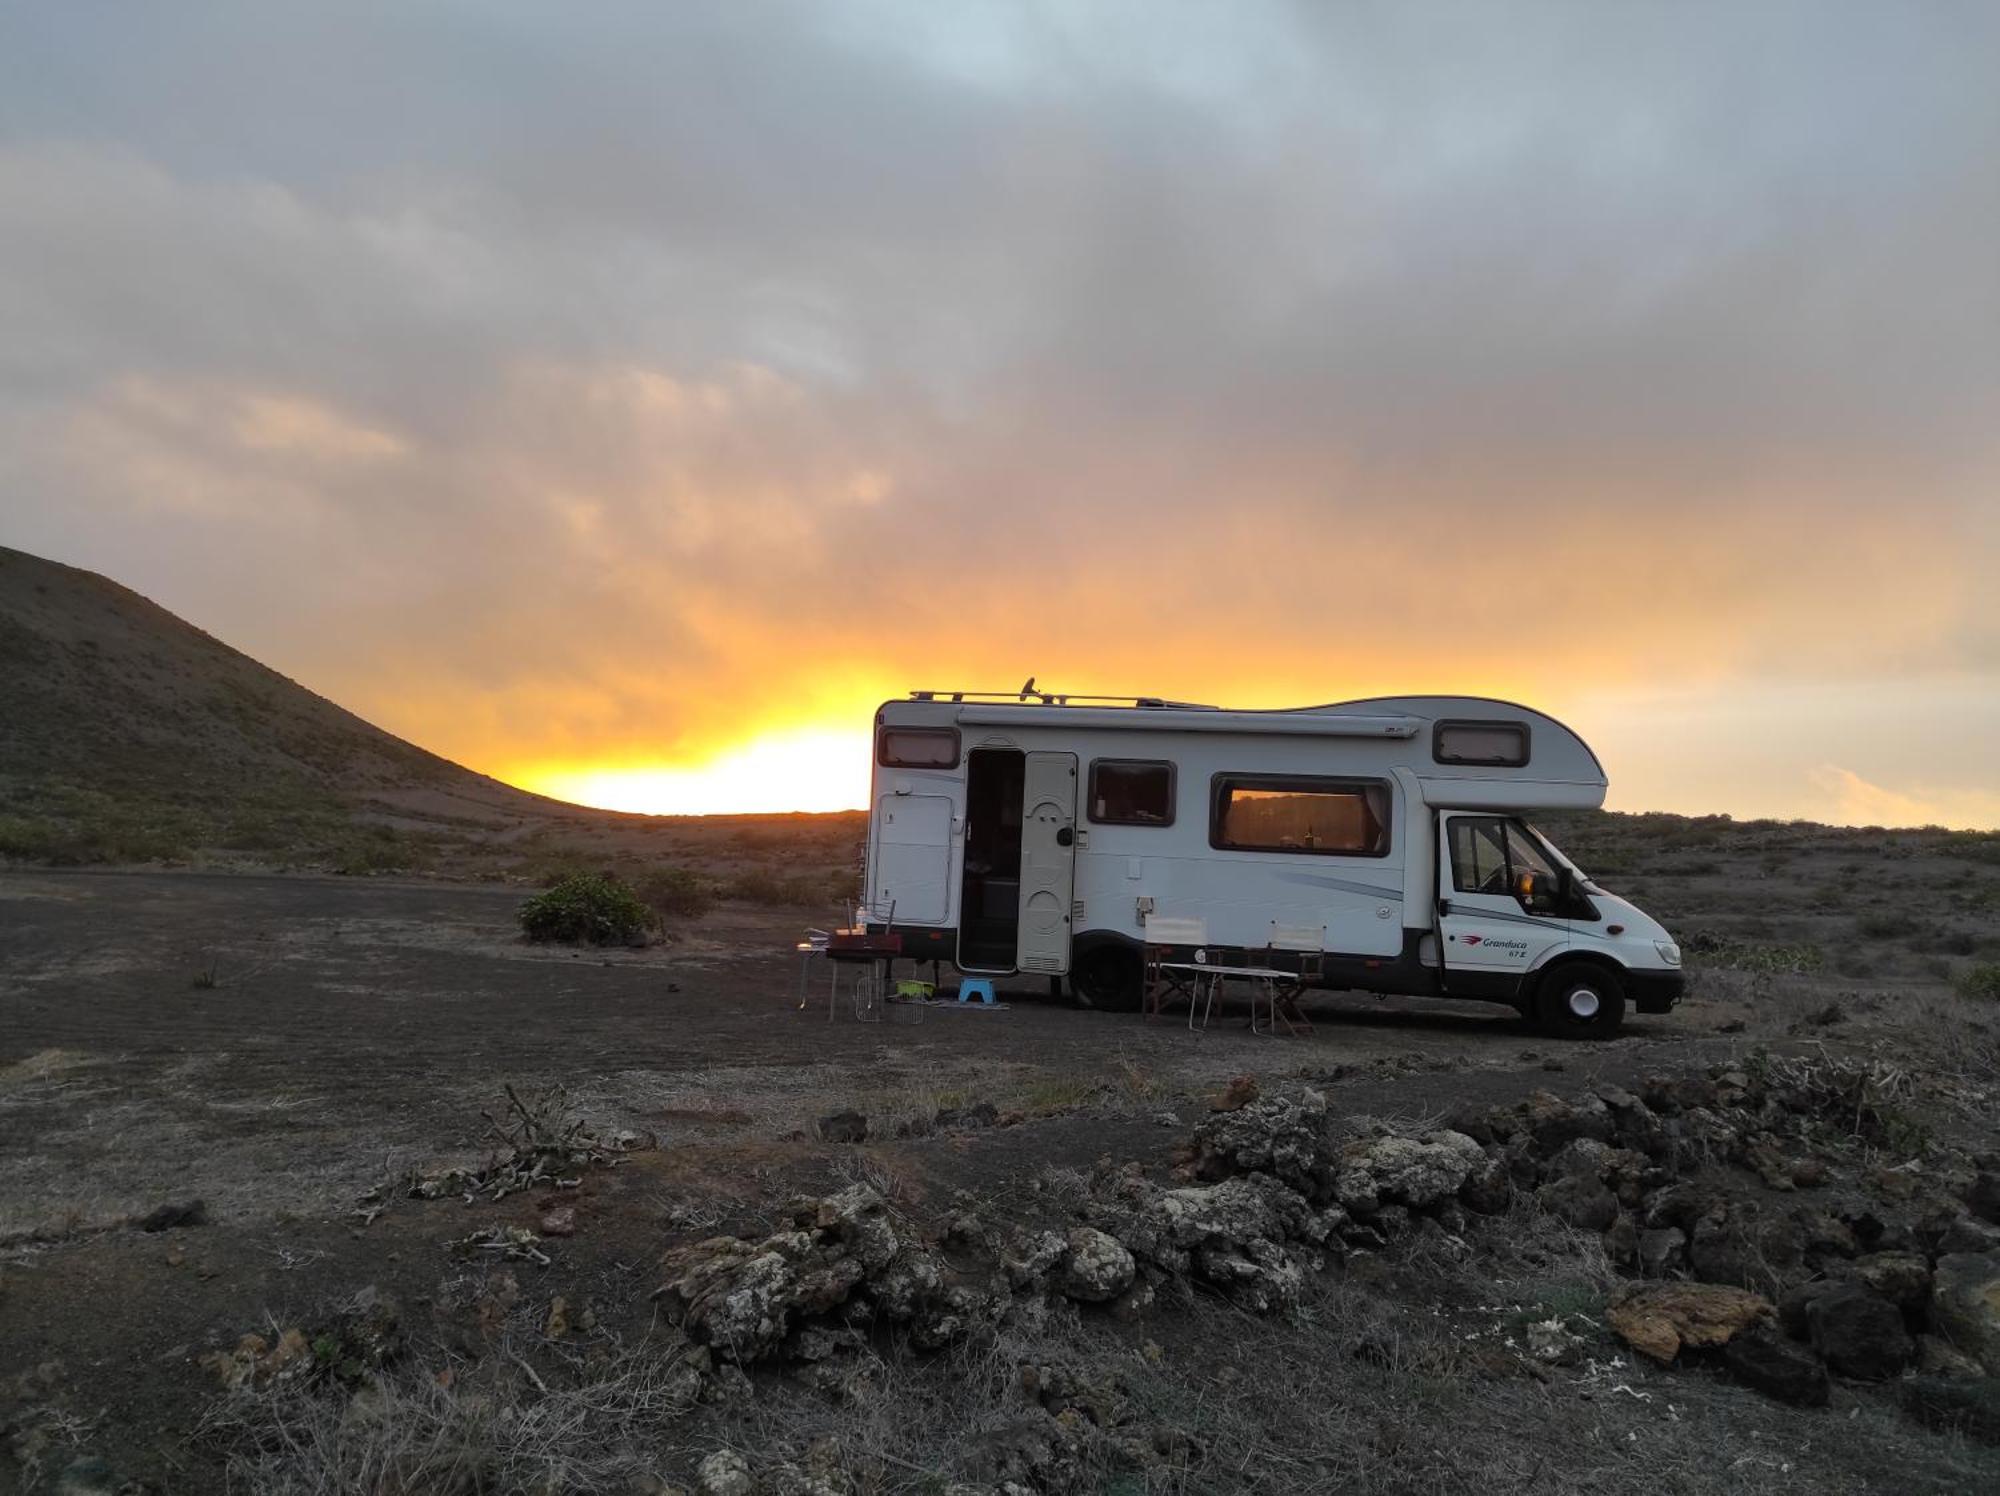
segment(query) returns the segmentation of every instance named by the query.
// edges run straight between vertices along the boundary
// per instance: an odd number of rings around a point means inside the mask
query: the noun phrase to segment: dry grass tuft
[[[692,1405],[692,1384],[676,1348],[600,1343],[583,1352],[550,1347],[525,1330],[515,1329],[480,1362],[405,1368],[348,1393],[322,1385],[280,1384],[225,1395],[209,1408],[196,1437],[222,1454],[231,1487],[276,1496],[331,1496],[335,1493],[409,1491],[558,1491],[584,1493],[627,1491],[659,1468],[665,1434]],[[527,1358],[530,1351],[549,1367],[542,1372]]]

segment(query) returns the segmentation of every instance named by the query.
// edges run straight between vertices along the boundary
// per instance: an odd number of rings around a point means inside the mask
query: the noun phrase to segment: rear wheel
[[[1137,1011],[1141,1005],[1144,972],[1142,959],[1138,951],[1117,945],[1105,945],[1081,954],[1070,973],[1070,986],[1077,997],[1090,1008],[1120,1012]]]
[[[1553,966],[1539,983],[1533,1012],[1539,1027],[1546,1032],[1563,1038],[1604,1038],[1614,1034],[1622,1023],[1625,1007],[1624,987],[1617,974],[1607,968],[1592,963],[1572,962]]]

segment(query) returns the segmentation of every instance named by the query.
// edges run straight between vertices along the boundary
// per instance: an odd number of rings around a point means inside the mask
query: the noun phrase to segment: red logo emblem
[[[1461,937],[1463,943],[1467,945],[1479,945],[1482,941],[1484,937],[1474,934]]]

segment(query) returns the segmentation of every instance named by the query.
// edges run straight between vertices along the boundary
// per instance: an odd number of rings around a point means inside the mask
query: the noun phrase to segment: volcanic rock
[[[1638,1262],[1642,1275],[1652,1278],[1664,1277],[1681,1266],[1685,1260],[1686,1234],[1674,1227],[1659,1227],[1640,1232],[1638,1247]]]
[[[1921,1312],[1927,1304],[1932,1294],[1932,1272],[1924,1256],[1907,1252],[1881,1252],[1863,1256],[1844,1268],[1844,1272],[1908,1314]]]
[[[700,1496],[752,1496],[757,1487],[747,1462],[742,1455],[730,1450],[718,1450],[705,1457],[698,1466],[697,1481]]]
[[[1475,1168],[1484,1169],[1488,1158],[1473,1139],[1458,1132],[1436,1131],[1417,1139],[1395,1136],[1352,1142],[1342,1150],[1335,1190],[1342,1204],[1350,1210],[1367,1211],[1380,1204],[1422,1209],[1455,1196]]]
[[[1606,1309],[1609,1326],[1633,1349],[1663,1363],[1671,1362],[1682,1349],[1713,1349],[1727,1344],[1737,1333],[1771,1316],[1773,1308],[1765,1298],[1738,1287],[1705,1283],[1628,1284]]]
[[[1513,1183],[1506,1165],[1500,1158],[1488,1157],[1483,1163],[1471,1169],[1460,1189],[1460,1199],[1467,1209],[1482,1215],[1500,1215],[1510,1207],[1513,1194]]]
[[[1543,1185],[1536,1193],[1537,1200],[1548,1211],[1567,1223],[1582,1230],[1603,1231],[1618,1218],[1618,1203],[1615,1195],[1592,1177],[1581,1174],[1564,1174]]]
[[[1898,1374],[1913,1360],[1916,1348],[1895,1305],[1859,1282],[1841,1282],[1812,1300],[1805,1317],[1811,1342],[1835,1372],[1862,1380],[1881,1380]]]
[[[1216,1181],[1247,1173],[1275,1176],[1314,1202],[1325,1202],[1333,1194],[1334,1164],[1326,1133],[1326,1101],[1322,1095],[1309,1089],[1296,1098],[1283,1097],[1263,1098],[1234,1111],[1212,1114],[1197,1127],[1187,1149],[1187,1166],[1196,1179]]]
[[[1916,1370],[1922,1375],[1957,1378],[1975,1378],[1984,1375],[1984,1368],[1973,1358],[1966,1355],[1941,1337],[1930,1334],[1918,1334]]]
[[[1990,1374],[2000,1375],[2000,1253],[1973,1254],[1960,1253],[1943,1256],[1937,1264],[1931,1319],[1933,1328],[1964,1353],[1977,1359]]]
[[[1131,1285],[1136,1270],[1131,1253],[1115,1238],[1093,1227],[1081,1226],[1068,1232],[1066,1257],[1061,1276],[1061,1289],[1068,1297],[1088,1302],[1101,1302],[1115,1298]]]
[[[1830,1386],[1826,1368],[1810,1350],[1786,1338],[1770,1325],[1757,1325],[1731,1337],[1722,1350],[1723,1363],[1737,1379],[1775,1399],[1801,1406],[1823,1406],[1829,1399]]]

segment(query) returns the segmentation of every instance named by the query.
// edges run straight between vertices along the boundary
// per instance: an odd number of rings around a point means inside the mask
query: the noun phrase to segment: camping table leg
[[[1217,990],[1222,981],[1218,973],[1202,973],[1197,976],[1190,996],[1188,1025],[1191,1032],[1206,1031],[1211,1018]],[[1198,1005],[1203,1010],[1198,1030],[1195,1020],[1195,1012]]]
[[[861,964],[857,972],[854,1003],[856,1020],[863,1022],[881,1022],[887,986],[894,964],[886,960],[870,960]]]

